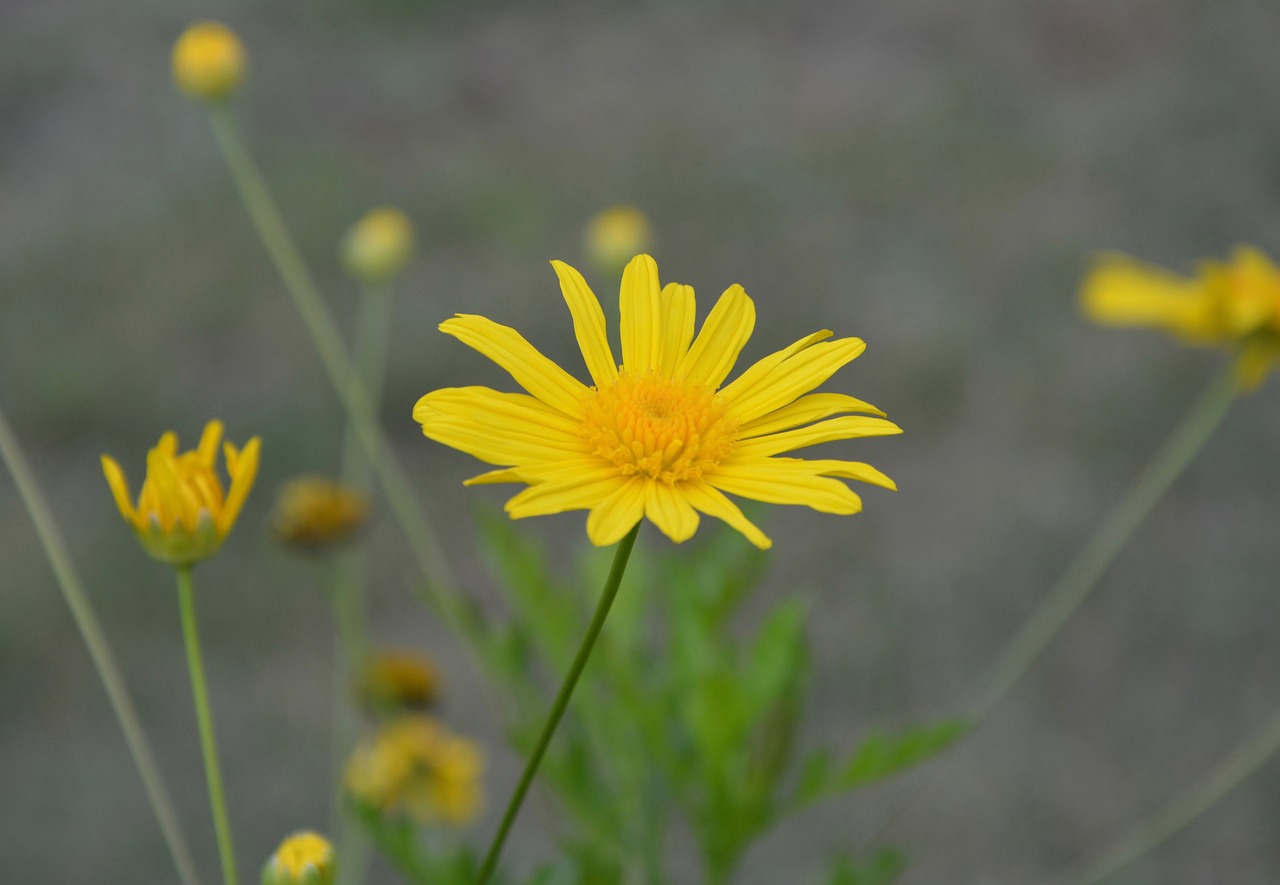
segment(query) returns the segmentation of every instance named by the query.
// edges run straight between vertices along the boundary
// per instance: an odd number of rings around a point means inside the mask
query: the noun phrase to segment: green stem
[[[0,412],[0,453],[15,482],[65,599],[103,685],[170,853],[184,885],[199,885],[199,880],[182,830],[123,677],[74,566],[65,544],[18,441],[4,416]]]
[[[1101,524],[1033,614],[1004,649],[982,693],[969,710],[969,718],[975,723],[985,718],[1030,668],[1092,590],[1154,506],[1182,473],[1218,427],[1240,390],[1232,370],[1215,379],[1119,504]]]
[[[591,621],[548,714],[540,735],[507,806],[503,817],[476,880],[477,885],[484,885],[493,873],[507,836],[553,735],[559,724],[616,596],[640,527],[638,523],[620,542],[616,550],[612,566]]]
[[[1240,390],[1233,366],[1215,378],[1138,478],[1121,502],[1111,511],[1027,621],[1003,649],[985,686],[965,714],[971,734],[1031,667],[1078,608],[1160,498],[1193,460],[1220,424]],[[873,829],[870,843],[879,839],[944,767],[940,764],[914,783],[879,825]]]
[[[1098,861],[1070,880],[1081,885],[1092,885],[1103,880],[1156,847],[1182,830],[1242,782],[1280,750],[1280,713],[1276,713],[1250,740],[1235,749],[1199,784],[1133,831]]]
[[[483,627],[476,612],[467,608],[455,589],[458,584],[424,510],[411,492],[412,485],[393,449],[388,445],[376,421],[369,395],[359,382],[333,317],[320,297],[312,279],[258,171],[244,145],[227,106],[210,105],[209,114],[215,138],[251,218],[313,340],[323,364],[357,439],[406,537],[426,582],[426,597],[454,632],[473,641],[465,648],[478,670],[474,648]]]
[[[175,567],[178,586],[182,625],[208,788],[225,885],[236,885],[238,880],[219,764],[216,739],[208,700],[196,619],[191,565]]]

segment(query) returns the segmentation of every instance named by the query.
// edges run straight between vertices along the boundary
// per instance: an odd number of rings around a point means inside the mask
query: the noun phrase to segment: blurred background
[[[606,205],[630,201],[650,215],[662,277],[692,284],[705,306],[733,281],[756,298],[760,321],[747,361],[822,327],[865,338],[869,349],[830,386],[880,404],[906,435],[833,447],[833,455],[868,460],[899,480],[900,494],[866,490],[866,513],[849,519],[774,507],[763,524],[776,541],[763,594],[812,593],[816,684],[803,739],[848,747],[867,727],[918,722],[954,712],[1093,527],[1225,362],[1220,353],[1185,349],[1160,335],[1089,328],[1077,315],[1074,293],[1092,251],[1113,248],[1183,271],[1244,241],[1276,254],[1280,231],[1279,7],[1271,3],[1178,0],[630,3],[319,0],[310,3],[11,0],[0,6],[0,398],[30,453],[121,660],[204,870],[217,869],[170,572],[143,556],[114,509],[97,456],[114,453],[137,488],[146,449],[169,427],[193,444],[207,417],[223,417],[232,440],[263,436],[263,472],[224,554],[197,570],[209,678],[241,863],[253,869],[289,830],[329,820],[332,622],[311,570],[272,545],[265,530],[273,493],[289,475],[336,470],[342,418],[316,355],[236,197],[200,110],[170,87],[169,46],[193,18],[219,18],[241,33],[253,61],[234,110],[334,311],[349,320],[357,300],[335,257],[341,234],[370,206],[394,203],[417,224],[421,256],[399,288],[384,422],[477,596],[494,598],[466,514],[503,501],[505,488],[460,489],[474,462],[422,438],[409,413],[416,397],[437,386],[510,381],[435,326],[456,310],[508,323],[572,369],[580,365],[548,258],[581,263],[583,224]],[[1198,777],[1280,705],[1279,386],[1275,379],[1240,403],[1039,665],[883,836],[911,857],[906,883],[1033,883],[1091,857]],[[173,870],[104,694],[8,477],[0,478],[0,785],[0,853],[15,882],[170,882]],[[455,643],[410,596],[415,574],[394,524],[374,526],[373,620],[380,640],[430,651],[448,674],[447,718],[489,748],[489,810],[470,835],[483,844],[517,772]],[[1272,764],[1169,844],[1126,873],[1135,884],[1280,881],[1280,764]],[[741,882],[803,881],[833,848],[863,845],[903,793],[902,781],[816,808],[758,845]],[[530,814],[518,825],[509,858],[519,867],[549,855],[548,837]],[[585,546],[581,514],[524,524],[553,545]],[[611,316],[615,292],[593,277]]]

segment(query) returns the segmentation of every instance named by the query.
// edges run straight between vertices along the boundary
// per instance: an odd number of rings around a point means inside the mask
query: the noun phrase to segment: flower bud
[[[369,212],[358,221],[347,234],[342,245],[342,257],[345,268],[351,276],[366,284],[387,282],[400,274],[411,259],[414,248],[414,232],[411,222],[403,212],[391,207],[380,207]]]
[[[265,865],[262,875],[262,885],[333,885],[335,873],[334,866],[334,852],[329,840],[311,831],[301,831],[286,838]]]
[[[364,707],[374,714],[394,714],[410,710],[421,710],[430,707],[438,697],[440,680],[436,667],[426,656],[412,652],[387,650],[371,655],[365,665],[356,687],[358,697]]]
[[[314,553],[350,540],[367,521],[368,503],[365,495],[358,490],[321,476],[306,476],[291,480],[280,490],[273,518],[273,530],[277,539],[282,543],[308,553]]]
[[[584,248],[588,258],[600,272],[617,276],[635,255],[649,251],[652,236],[649,221],[642,212],[630,205],[618,205],[607,209],[595,216],[587,225],[584,237]]]
[[[172,56],[173,77],[178,88],[190,96],[205,101],[218,101],[224,99],[237,89],[244,79],[247,66],[247,55],[239,38],[229,27],[217,22],[205,21],[192,24],[182,33],[174,45]]]

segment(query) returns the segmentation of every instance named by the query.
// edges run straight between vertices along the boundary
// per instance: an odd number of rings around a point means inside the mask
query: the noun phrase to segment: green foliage
[[[800,750],[796,743],[810,676],[806,602],[792,595],[763,610],[754,626],[744,623],[741,609],[764,573],[765,556],[727,530],[665,552],[634,557],[615,606],[567,714],[544,760],[539,781],[571,823],[562,837],[565,865],[540,871],[538,882],[668,882],[662,853],[670,826],[681,820],[697,840],[709,884],[729,881],[749,846],[787,816],[812,802],[873,783],[919,765],[952,744],[967,729],[965,722],[949,721],[898,731],[872,731],[843,759],[829,749]],[[517,699],[518,717],[509,737],[522,754],[531,748],[552,693],[582,635],[608,564],[607,551],[590,550],[568,580],[560,575],[540,547],[503,516],[488,512],[479,518],[483,550],[511,612],[507,623],[492,627],[481,652],[504,694]],[[863,861],[842,857],[825,880],[835,885],[868,885],[891,882],[904,863],[897,853],[883,852]]]

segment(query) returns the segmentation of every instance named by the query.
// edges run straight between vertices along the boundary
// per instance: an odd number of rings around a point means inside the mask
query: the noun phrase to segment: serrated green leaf
[[[847,790],[869,784],[918,765],[946,749],[969,729],[969,721],[956,719],[910,729],[899,733],[875,732],[868,736],[857,749],[835,779],[835,789]]]

